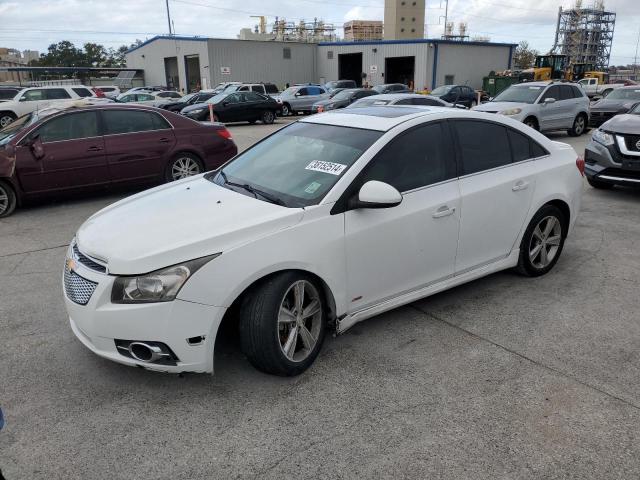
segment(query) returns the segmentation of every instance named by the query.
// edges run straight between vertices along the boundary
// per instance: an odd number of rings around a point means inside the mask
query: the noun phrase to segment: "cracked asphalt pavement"
[[[33,205],[0,222],[0,404],[7,422],[0,434],[0,468],[7,479],[104,479],[137,478],[174,479],[367,478],[510,479],[636,479],[640,477],[640,323],[638,292],[640,281],[640,190],[597,191],[585,185],[583,210],[556,268],[545,277],[529,279],[505,271],[375,317],[336,338],[328,338],[316,363],[307,373],[295,378],[277,378],[257,372],[245,360],[231,329],[223,334],[216,350],[216,375],[165,375],[127,367],[98,358],[77,341],[69,328],[63,304],[60,280],[66,245],[79,225],[92,213],[126,195],[121,193]],[[279,126],[231,126],[238,145],[244,148]],[[571,142],[580,152],[587,138],[570,139],[559,134],[554,139]]]

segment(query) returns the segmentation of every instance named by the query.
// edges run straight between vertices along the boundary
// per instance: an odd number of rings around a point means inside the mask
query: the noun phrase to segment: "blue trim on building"
[[[432,76],[431,89],[435,89],[436,87],[437,76],[438,54],[438,45],[437,42],[434,46],[434,58],[432,68]]]
[[[188,36],[166,35],[159,35],[145,41],[139,45],[126,51],[125,53],[130,53],[157,40],[163,40],[161,39],[169,40],[192,41],[207,41],[211,38],[207,37]]]
[[[316,45],[321,46],[333,46],[366,45],[402,44],[423,44],[425,43],[442,44],[469,45],[478,46],[514,47],[518,44],[506,43],[480,42],[476,41],[461,41],[441,39],[411,39],[407,40],[385,40],[373,41],[351,42],[344,41],[336,42],[321,42]]]

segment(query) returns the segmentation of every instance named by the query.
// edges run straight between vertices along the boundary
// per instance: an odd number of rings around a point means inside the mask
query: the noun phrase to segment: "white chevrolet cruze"
[[[357,322],[418,299],[512,266],[527,276],[546,274],[557,262],[580,209],[584,162],[569,145],[551,141],[519,122],[500,116],[452,109],[388,106],[334,111],[292,123],[234,158],[219,170],[146,191],[123,200],[96,213],[81,226],[69,248],[63,276],[64,294],[73,333],[93,352],[112,361],[168,372],[213,372],[215,337],[224,318],[237,324],[243,351],[258,370],[280,375],[296,375],[308,368],[317,356],[328,328],[340,334]]]

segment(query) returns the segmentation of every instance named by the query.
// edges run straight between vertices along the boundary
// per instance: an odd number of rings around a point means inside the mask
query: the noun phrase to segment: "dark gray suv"
[[[616,185],[631,185],[640,186],[640,105],[636,105],[629,113],[616,116],[606,122],[593,132],[591,142],[586,146],[585,155],[585,172],[589,184],[595,188],[609,189]]]

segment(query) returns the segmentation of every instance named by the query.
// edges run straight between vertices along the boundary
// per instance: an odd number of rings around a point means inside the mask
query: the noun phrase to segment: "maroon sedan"
[[[141,185],[173,181],[219,167],[238,152],[229,132],[223,125],[198,123],[181,115],[151,107],[131,105],[103,104],[49,109],[23,116],[0,131],[0,218],[10,215],[17,205],[31,198],[76,191],[83,191],[121,185]]]

